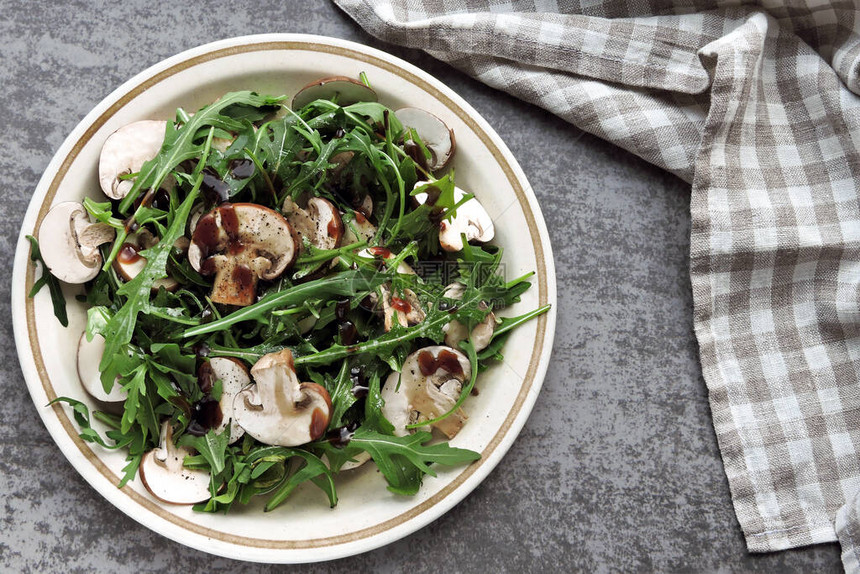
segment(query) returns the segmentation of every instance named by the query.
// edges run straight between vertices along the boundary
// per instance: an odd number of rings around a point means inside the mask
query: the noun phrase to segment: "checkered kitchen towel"
[[[421,49],[491,85],[547,109],[578,126],[680,176],[692,184],[691,273],[695,307],[695,327],[717,435],[736,510],[751,552],[764,552],[841,539],[846,553],[852,552],[852,531],[860,531],[860,509],[849,504],[860,491],[860,156],[860,21],[857,1],[795,0],[723,1],[579,0],[488,1],[484,0],[334,0],[369,33],[388,41]],[[833,524],[843,504],[838,530]]]

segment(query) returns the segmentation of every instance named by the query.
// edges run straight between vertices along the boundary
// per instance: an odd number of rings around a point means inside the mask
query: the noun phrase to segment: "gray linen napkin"
[[[492,86],[539,105],[578,126],[680,176],[692,184],[691,276],[702,368],[709,391],[714,424],[737,515],[751,552],[766,552],[841,539],[846,563],[859,565],[851,532],[860,530],[860,402],[860,97],[860,16],[855,2],[818,0],[709,2],[693,0],[666,2],[610,0],[604,2],[437,0],[402,2],[387,0],[334,0],[364,28],[383,40],[421,49]]]

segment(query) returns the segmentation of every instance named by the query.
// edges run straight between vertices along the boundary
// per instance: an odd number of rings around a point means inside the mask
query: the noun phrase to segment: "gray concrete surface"
[[[748,556],[734,514],[711,422],[692,326],[692,304],[688,275],[689,187],[679,180],[528,105],[490,89],[423,54],[388,46],[371,39],[329,2],[261,0],[251,3],[186,2],[169,8],[150,1],[74,2],[0,0],[0,95],[4,133],[0,163],[0,283],[0,381],[5,399],[0,404],[0,572],[414,572],[556,572],[589,571],[823,572],[840,570],[836,544],[761,556]],[[288,31],[330,35],[381,47],[420,66],[452,87],[487,118],[519,159],[542,204],[557,257],[560,315],[552,366],[530,420],[504,461],[470,497],[434,524],[395,544],[354,558],[298,568],[249,564],[211,557],[162,538],[113,509],[72,470],[46,432],[25,389],[15,353],[10,316],[11,257],[22,217],[40,174],[70,129],[103,97],[139,70],[179,51],[220,38],[253,33]]]

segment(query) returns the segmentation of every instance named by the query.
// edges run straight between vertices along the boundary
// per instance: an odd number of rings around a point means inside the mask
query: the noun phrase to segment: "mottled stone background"
[[[692,326],[692,303],[688,275],[689,185],[520,101],[494,91],[423,54],[388,46],[372,39],[329,2],[266,0],[244,3],[187,2],[167,7],[151,1],[75,2],[0,0],[0,123],[6,131],[0,156],[0,321],[0,379],[4,400],[0,402],[0,572],[397,572],[430,573],[445,572],[688,571],[819,572],[840,570],[837,545],[759,556],[748,556],[733,510],[711,422]],[[253,565],[209,556],[174,543],[144,528],[109,505],[71,469],[43,427],[22,380],[12,337],[9,277],[21,219],[39,177],[65,136],[98,101],[137,72],[179,51],[216,39],[262,32],[303,32],[341,37],[387,50],[429,71],[465,98],[493,125],[521,163],[541,202],[555,250],[559,292],[559,319],[552,365],[530,420],[504,461],[471,496],[434,524],[393,545],[350,559],[298,568]]]

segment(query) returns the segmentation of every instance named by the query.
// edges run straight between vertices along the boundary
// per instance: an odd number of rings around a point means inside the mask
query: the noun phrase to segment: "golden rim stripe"
[[[302,41],[271,41],[219,49],[190,58],[156,74],[130,90],[93,122],[75,144],[62,163],[50,185],[30,234],[35,235],[57,192],[60,183],[81,150],[110,117],[148,88],[184,70],[202,63],[238,54],[267,51],[316,51],[346,57],[373,65],[399,76],[434,96],[470,127],[487,147],[502,168],[515,193],[526,218],[535,251],[537,284],[540,306],[548,302],[547,277],[543,250],[534,215],[519,180],[499,149],[478,123],[445,94],[422,78],[392,63],[372,55],[346,48]],[[161,518],[199,535],[241,546],[271,549],[309,549],[348,543],[373,536],[400,525],[428,510],[453,492],[480,468],[498,446],[517,417],[533,385],[547,328],[547,315],[538,317],[537,331],[530,362],[519,393],[510,412],[497,433],[481,453],[482,458],[468,466],[448,484],[430,498],[400,515],[379,524],[346,534],[309,540],[270,540],[233,535],[198,525],[173,514],[127,486],[121,490],[139,505]],[[57,397],[47,372],[36,332],[34,300],[27,296],[35,280],[35,267],[28,264],[26,275],[26,316],[30,344],[36,368],[49,402]],[[82,439],[63,407],[54,404],[53,409],[61,425],[86,459],[113,485],[121,481]]]

